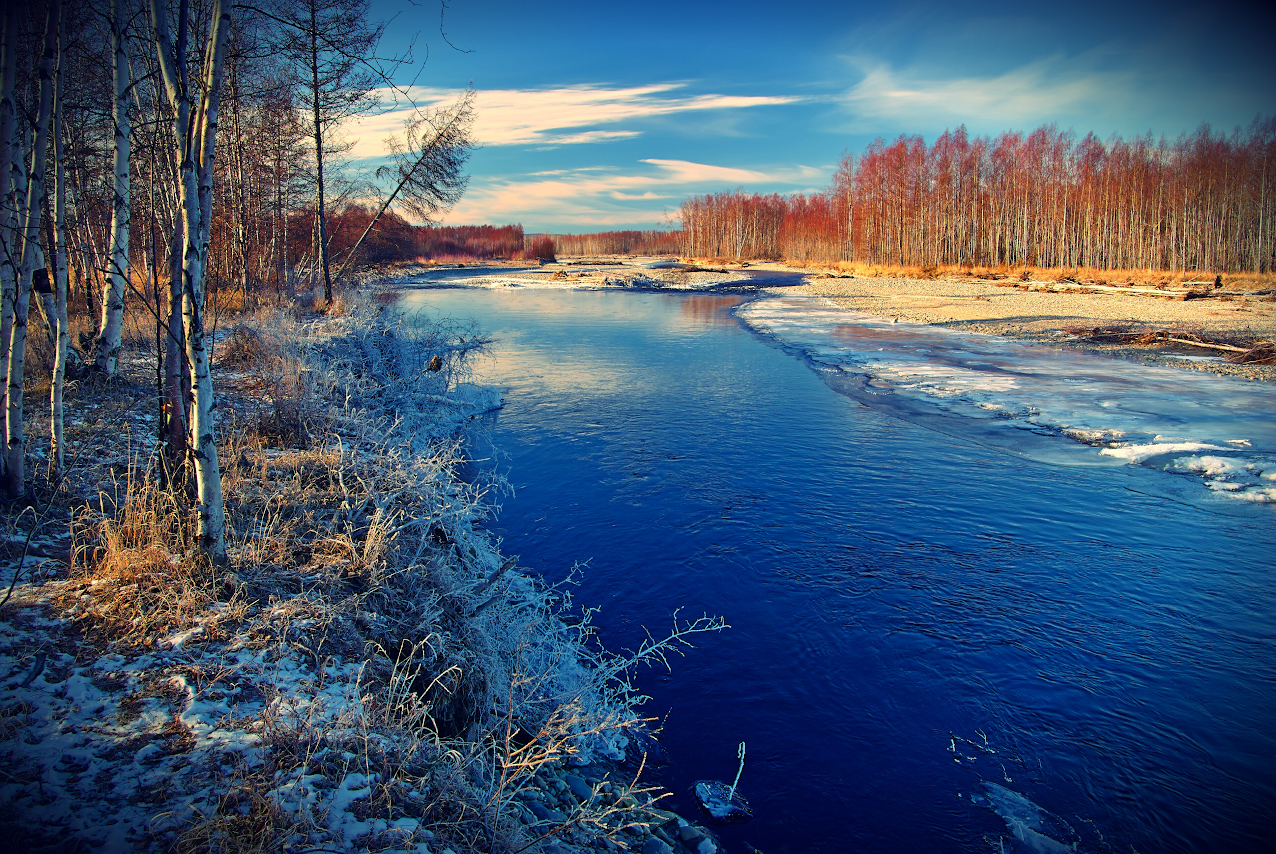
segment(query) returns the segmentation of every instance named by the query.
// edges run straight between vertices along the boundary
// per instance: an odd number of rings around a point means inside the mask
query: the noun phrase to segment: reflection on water
[[[733,327],[737,326],[737,321],[729,314],[730,310],[743,301],[744,297],[734,296],[706,296],[700,299],[682,301],[680,308],[681,315],[697,324]]]
[[[738,742],[747,741],[750,759],[739,784],[758,817],[722,834],[732,852],[747,842],[766,852],[988,851],[1059,840],[1085,851],[1266,851],[1276,790],[1276,580],[1271,572],[1276,536],[1269,509],[1236,502],[1205,506],[1166,489],[1167,474],[1136,465],[1075,466],[1007,452],[941,420],[933,430],[896,416],[897,391],[851,398],[834,393],[805,362],[710,314],[733,304],[708,295],[448,291],[411,292],[406,302],[479,323],[498,338],[494,357],[480,365],[480,379],[502,385],[507,401],[478,455],[498,459],[516,487],[493,528],[523,565],[560,580],[575,561],[591,561],[576,601],[603,607],[598,623],[608,646],[634,648],[676,609],[725,615],[732,629],[701,641],[673,670],[638,674],[672,762],[663,775],[681,810],[696,809],[684,793],[695,779],[732,777]]]

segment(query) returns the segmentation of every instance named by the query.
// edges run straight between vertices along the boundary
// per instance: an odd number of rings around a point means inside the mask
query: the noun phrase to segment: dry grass
[[[242,426],[250,436],[285,447],[306,447],[323,428],[324,418],[323,409],[317,402],[329,389],[320,387],[323,379],[303,349],[295,345],[301,336],[296,322],[283,312],[267,310],[234,325],[229,335],[217,345],[214,355],[217,366],[235,376],[241,388],[252,393],[266,407],[259,407],[256,419]]]
[[[1190,284],[1213,283],[1218,273],[1209,271],[1168,271],[1148,269],[1106,270],[1091,268],[1046,268],[1030,266],[916,265],[875,264],[842,261],[828,266],[841,274],[873,278],[954,279],[971,278],[987,280],[1013,280],[1025,282],[1070,282],[1099,285],[1134,285],[1148,287],[1180,288]],[[1230,290],[1267,290],[1276,287],[1276,273],[1221,273],[1223,286]]]
[[[244,316],[217,348],[221,401],[232,396],[239,423],[220,443],[230,568],[214,568],[200,555],[191,501],[181,482],[162,488],[144,459],[130,458],[118,481],[99,471],[103,486],[73,517],[74,557],[70,579],[59,584],[55,601],[93,649],[130,654],[171,647],[176,670],[195,694],[206,694],[227,678],[265,692],[268,701],[250,724],[260,735],[261,761],[224,773],[215,804],[194,815],[166,814],[173,850],[247,852],[345,847],[329,831],[322,800],[352,774],[362,774],[370,791],[350,808],[360,820],[412,818],[433,833],[432,850],[531,852],[553,837],[587,846],[629,829],[641,845],[659,793],[637,781],[596,783],[595,794],[556,822],[527,825],[525,801],[544,796],[570,757],[590,761],[616,751],[626,729],[641,723],[632,710],[641,697],[627,680],[634,665],[663,658],[691,634],[719,626],[698,620],[624,659],[598,649],[587,620],[563,620],[571,598],[518,571],[479,527],[504,487],[498,477],[459,477],[467,462],[441,394],[465,371],[464,360],[483,344],[470,330],[447,327],[416,333],[361,296],[353,296],[320,337],[285,313]],[[239,673],[230,649],[257,652],[298,678]],[[394,827],[359,840],[369,850],[411,848],[424,837]],[[175,718],[164,749],[203,756],[192,731]],[[129,692],[118,704],[120,725],[139,720],[146,699]],[[327,680],[341,680],[342,701],[334,704]],[[332,677],[333,661],[358,666]],[[320,793],[299,801],[302,784]],[[304,437],[279,427],[296,423]]]
[[[60,590],[60,603],[87,628],[89,636],[98,643],[150,647],[169,634],[187,629],[208,618],[210,605],[235,594],[234,581],[210,565],[197,546],[194,516],[186,501],[134,469],[121,490],[119,483],[99,493],[96,507],[82,509],[72,523],[74,547],[70,583]]]
[[[177,839],[173,849],[176,854],[201,854],[214,851],[223,854],[273,854],[283,849],[297,827],[297,819],[282,808],[274,791],[274,782],[268,766],[249,767],[241,760],[222,786],[224,792],[217,800],[216,808],[211,815],[195,814]]]
[[[222,286],[210,289],[207,302],[208,311],[211,316],[222,319],[239,316],[254,310],[257,306],[257,300],[256,295],[238,286],[223,284]]]

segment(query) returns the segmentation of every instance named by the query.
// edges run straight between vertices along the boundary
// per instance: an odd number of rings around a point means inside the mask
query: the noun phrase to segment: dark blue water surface
[[[685,791],[695,779],[734,777],[738,741],[749,744],[740,790],[756,810],[752,823],[722,832],[729,850],[742,852],[746,841],[765,852],[926,851],[1050,850],[1047,837],[1089,851],[1269,851],[1276,805],[1276,515],[1272,507],[1187,500],[1176,476],[1136,466],[1076,466],[1032,460],[949,432],[935,432],[834,392],[803,362],[744,330],[730,313],[742,296],[448,289],[409,292],[404,306],[475,321],[498,341],[477,378],[503,388],[507,402],[490,427],[491,450],[516,489],[492,527],[523,565],[558,580],[578,561],[590,561],[577,601],[600,606],[601,635],[610,648],[637,647],[646,625],[659,634],[675,609],[725,616],[731,629],[701,638],[672,672],[645,671],[638,682],[653,698],[644,710],[666,721],[661,741],[672,759],[662,779],[689,817],[696,811]]]

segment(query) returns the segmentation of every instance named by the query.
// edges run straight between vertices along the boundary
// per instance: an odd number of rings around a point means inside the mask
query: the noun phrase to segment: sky
[[[411,47],[416,63],[400,68],[395,80],[422,106],[450,104],[467,85],[477,90],[476,148],[469,162],[470,184],[463,198],[441,221],[444,225],[521,223],[529,234],[676,227],[678,207],[687,196],[727,190],[788,193],[822,191],[845,154],[857,154],[876,139],[920,134],[928,141],[961,124],[973,135],[1028,131],[1048,122],[1083,135],[1176,137],[1206,124],[1226,133],[1276,113],[1276,56],[1269,44],[1276,15],[1244,5],[1078,0],[1066,3],[801,2],[556,2],[547,4],[478,0],[371,0],[371,19],[387,22],[380,52],[391,55]],[[381,163],[385,137],[401,129],[408,114],[388,105],[349,129],[355,167]]]

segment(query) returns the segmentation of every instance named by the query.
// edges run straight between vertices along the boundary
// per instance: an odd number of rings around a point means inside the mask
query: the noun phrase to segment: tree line
[[[1276,264],[1276,192],[1276,117],[1256,119],[1249,128],[1222,135],[1207,126],[1173,141],[1146,136],[1101,140],[1090,133],[1082,139],[1048,124],[1029,133],[1007,132],[995,137],[969,135],[963,127],[945,133],[928,146],[921,136],[901,136],[891,143],[878,139],[858,156],[846,155],[826,191],[809,195],[763,195],[740,190],[688,198],[680,208],[683,254],[699,257],[776,258],[830,262],[847,261],[914,266],[958,265],[1271,272]]]
[[[567,255],[656,255],[677,254],[681,248],[681,239],[679,233],[673,230],[623,230],[583,234],[549,234],[559,253]]]
[[[398,94],[400,107],[415,107],[393,83],[393,74],[412,57],[379,54],[383,25],[370,20],[367,0],[267,0],[243,6],[224,0],[39,0],[5,4],[0,39],[0,283],[3,293],[0,364],[5,372],[5,446],[2,463],[5,492],[20,497],[26,484],[24,407],[29,333],[47,338],[53,351],[50,439],[53,478],[65,468],[62,397],[68,372],[97,372],[109,379],[118,369],[126,298],[154,319],[161,478],[193,485],[200,540],[215,561],[224,557],[224,530],[210,372],[209,294],[226,287],[293,295],[301,287],[320,287],[329,304],[334,278],[365,248],[375,257],[409,227],[393,205],[427,221],[454,204],[465,189],[473,109],[472,91],[444,110],[412,109],[403,133],[387,142],[387,162],[374,179],[344,169],[343,122],[384,104],[385,93]],[[70,327],[75,321],[88,330],[71,342]]]

